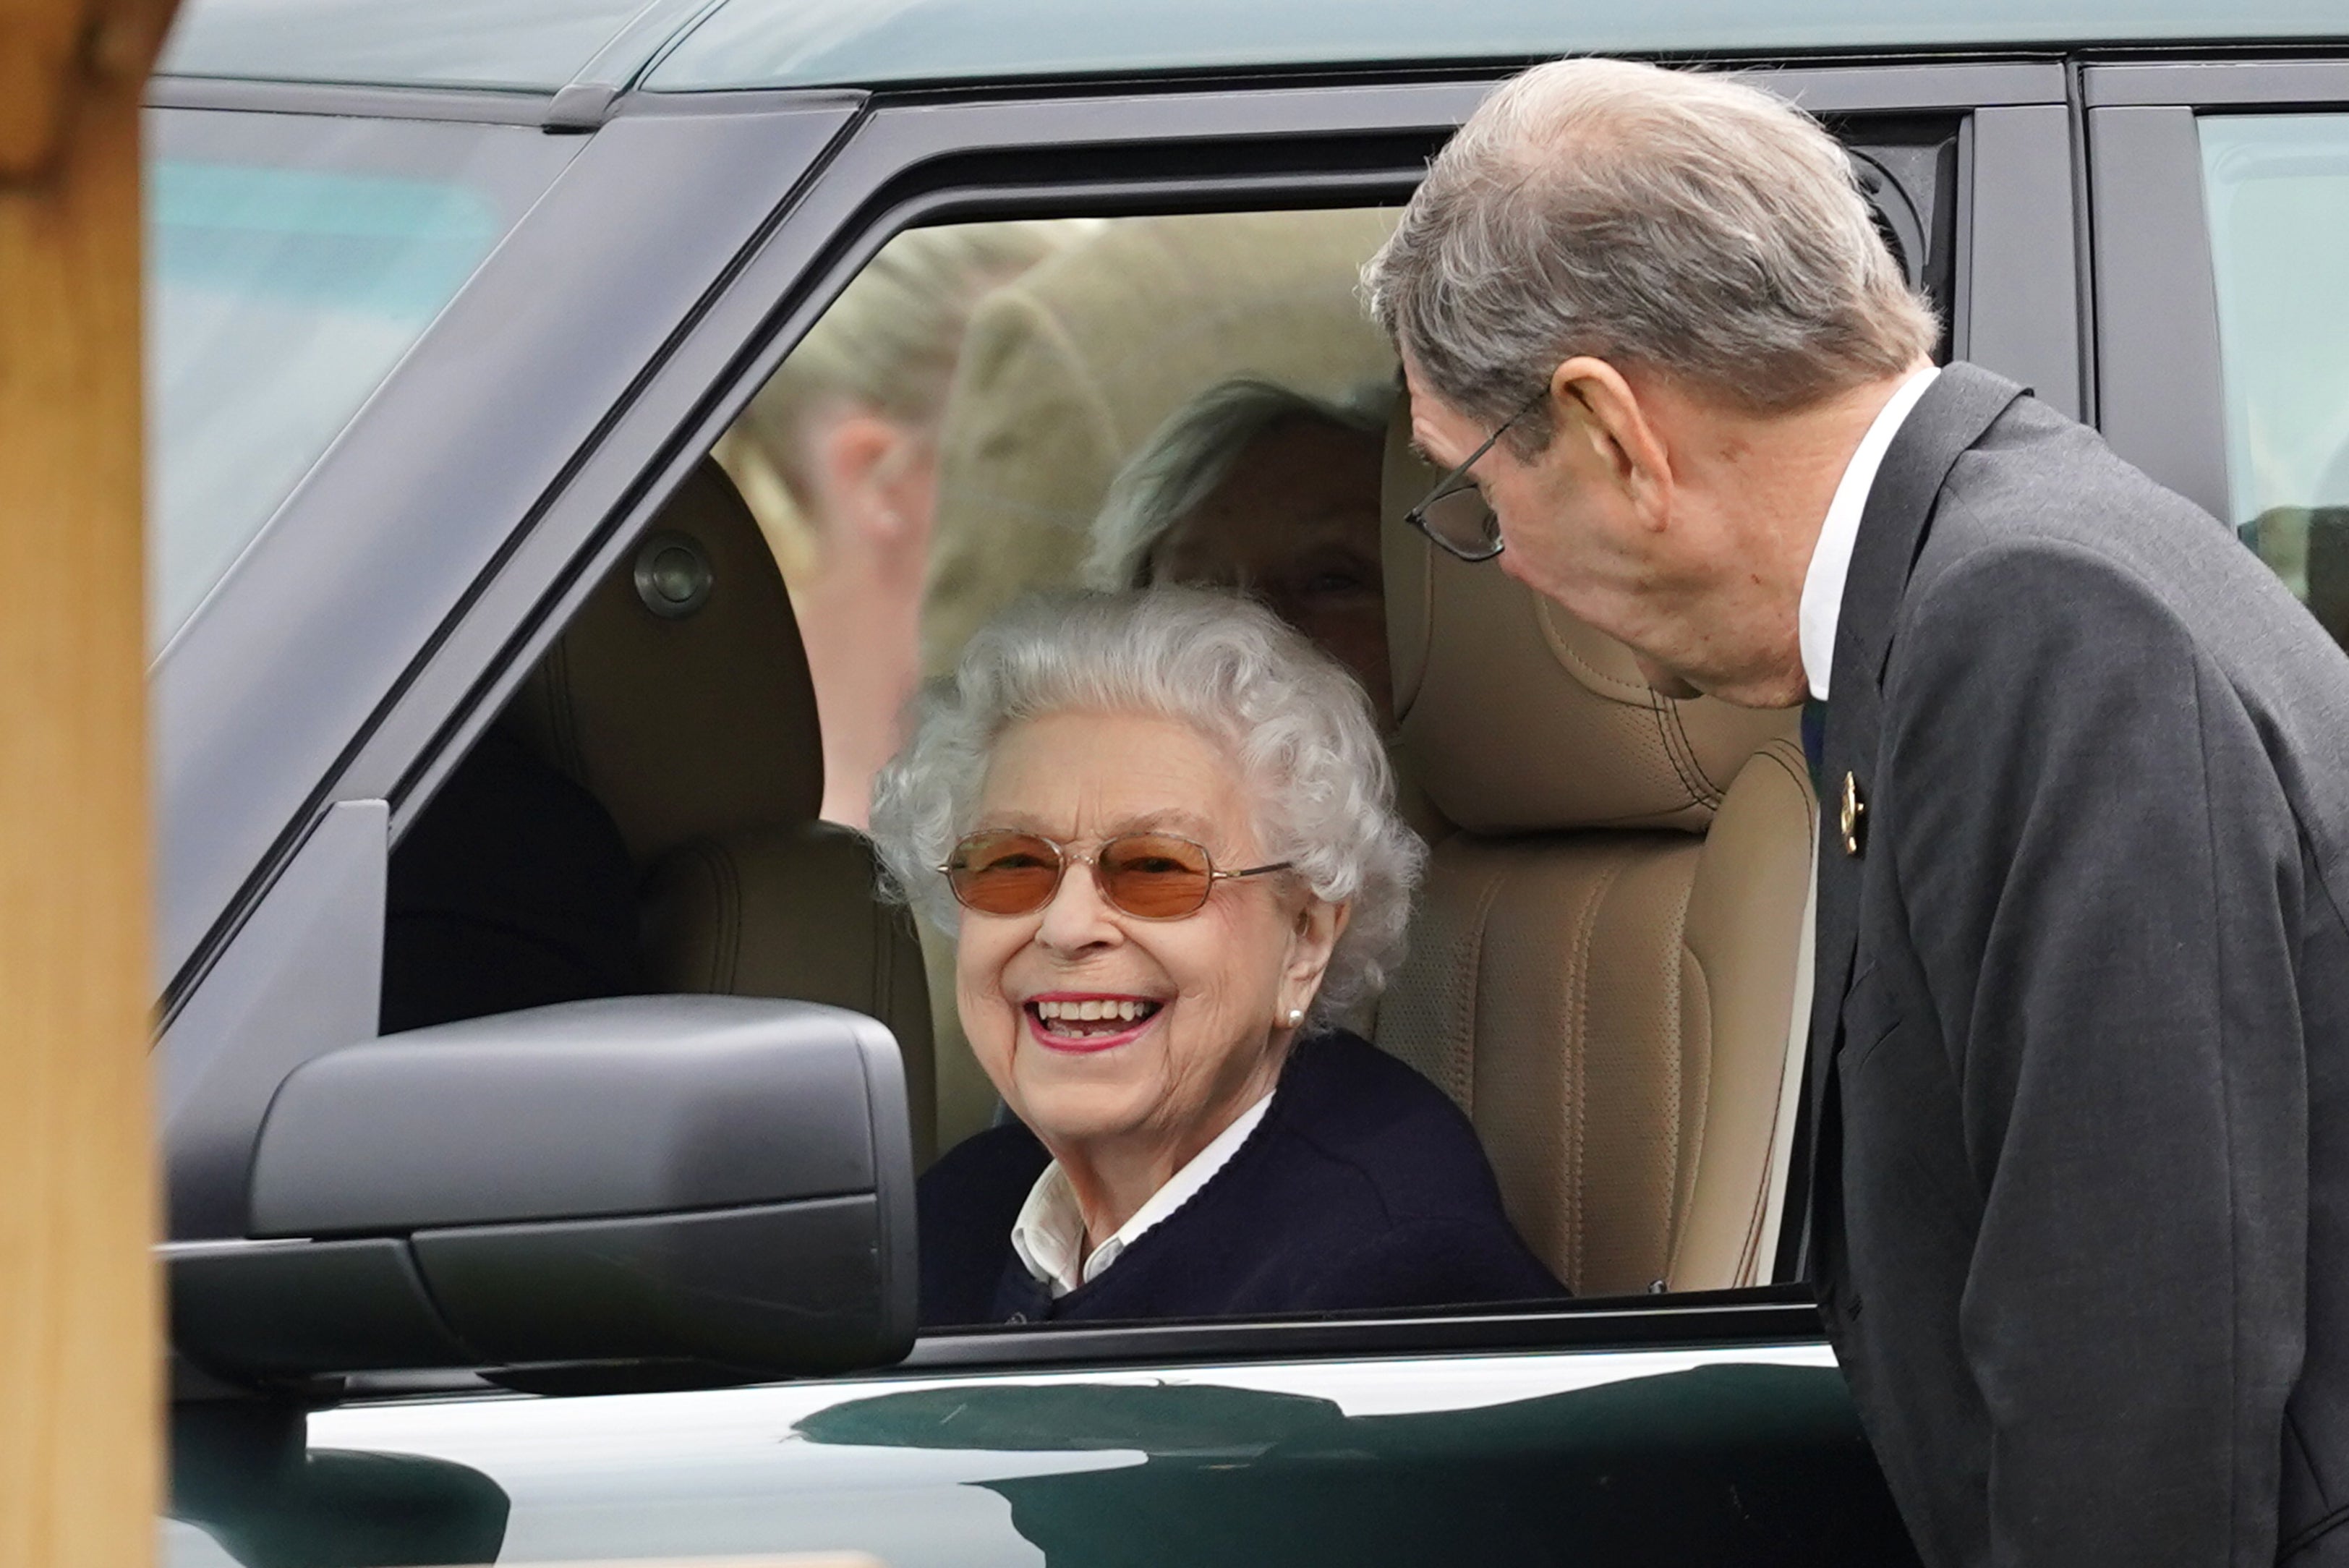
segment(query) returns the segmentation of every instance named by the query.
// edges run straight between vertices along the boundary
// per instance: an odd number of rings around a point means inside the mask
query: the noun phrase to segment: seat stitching
[[[1672,701],[1650,689],[1645,707],[1656,724],[1658,736],[1672,774],[1691,804],[1713,804],[1718,798],[1709,793],[1710,784],[1694,766],[1692,756],[1683,756],[1687,737],[1680,728],[1678,711]]]
[[[1663,754],[1672,760],[1672,772],[1680,780],[1680,785],[1695,803],[1715,807],[1722,804],[1722,789],[1707,774],[1696,757],[1696,742],[1689,740],[1689,727],[1682,715],[1682,705],[1660,693],[1654,700],[1656,727],[1663,737]]]
[[[1611,857],[1613,861],[1594,882],[1578,916],[1569,969],[1575,1005],[1574,1025],[1568,1039],[1568,1067],[1571,1087],[1568,1121],[1570,1162],[1566,1195],[1568,1210],[1569,1266],[1578,1290],[1580,1268],[1587,1251],[1587,1209],[1584,1199],[1588,1044],[1588,1012],[1591,936],[1607,895],[1628,864],[1628,854],[1619,847]]]
[[[1673,1185],[1676,1194],[1682,1168],[1694,1171],[1701,1165],[1702,1149],[1709,1127],[1711,1075],[1708,1072],[1690,1147],[1683,1149],[1678,1146],[1678,1118],[1671,1128],[1674,1140]],[[1685,1206],[1676,1200],[1672,1207],[1665,1276],[1668,1281],[1679,1263],[1681,1247],[1685,1243],[1688,1218],[1692,1212],[1696,1196],[1695,1176],[1692,1175]],[[1672,1054],[1676,1107],[1687,1088],[1681,1066],[1686,1054],[1687,1007],[1686,988],[1683,984],[1679,1015],[1681,1049]],[[1686,907],[1683,903],[1679,949],[1697,975],[1702,990],[1709,997],[1710,988],[1702,961],[1686,942]],[[1717,1032],[1709,1028],[1707,1044],[1708,1060],[1717,1042]]]
[[[1635,683],[1609,675],[1584,659],[1556,629],[1547,600],[1536,599],[1535,607],[1537,627],[1557,659],[1570,669],[1595,695],[1636,705],[1645,698],[1653,698],[1654,692],[1643,682]]]
[[[1798,766],[1789,753],[1792,748],[1784,740],[1772,740],[1754,753],[1756,759],[1767,759],[1779,768],[1796,787],[1805,805],[1807,823],[1816,829],[1818,817],[1817,799],[1810,783],[1806,765]]]
[[[1492,909],[1507,877],[1507,866],[1495,862],[1489,870],[1469,929],[1468,955],[1470,970],[1461,994],[1465,1016],[1459,1030],[1445,1042],[1446,1073],[1461,1088],[1462,1110],[1474,1121],[1476,1095],[1475,1075],[1478,1002],[1485,951]]]

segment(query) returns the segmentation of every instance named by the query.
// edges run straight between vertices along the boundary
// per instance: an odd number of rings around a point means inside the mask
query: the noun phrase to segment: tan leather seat
[[[875,1017],[892,1030],[904,1054],[917,1159],[927,1161],[935,1124],[930,1012],[920,953],[906,910],[878,900],[878,864],[863,835],[817,819],[823,784],[820,731],[804,654],[783,583],[757,524],[722,470],[705,460],[671,499],[632,556],[588,599],[517,694],[502,721],[605,806],[641,873],[646,972],[656,990],[796,998],[843,1006]]]
[[[1791,713],[1661,698],[1638,673],[1627,649],[1578,623],[1488,564],[1469,566],[1439,554],[1400,519],[1437,477],[1408,450],[1406,414],[1391,433],[1385,483],[1387,604],[1401,737],[1423,787],[1458,830],[1435,844],[1407,959],[1379,1007],[1377,1042],[1442,1085],[1475,1121],[1522,1235],[1578,1294],[1727,1288],[1769,1279],[1807,1006],[1810,889],[1816,810]]]

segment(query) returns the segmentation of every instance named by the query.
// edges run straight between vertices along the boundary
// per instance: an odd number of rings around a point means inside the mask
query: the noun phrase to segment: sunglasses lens
[[[1103,892],[1112,904],[1135,917],[1153,919],[1176,919],[1195,913],[1206,903],[1212,883],[1212,864],[1206,850],[1188,840],[1153,833],[1123,836],[1103,845],[1097,862]]]
[[[1456,553],[1475,556],[1490,553],[1499,537],[1497,519],[1479,491],[1471,483],[1433,497],[1422,506],[1419,515],[1425,530],[1439,543]]]
[[[1063,865],[1058,849],[1050,842],[1031,835],[1000,832],[975,834],[959,842],[946,872],[956,898],[964,906],[980,913],[1005,917],[1031,913],[1049,903],[1059,885]]]

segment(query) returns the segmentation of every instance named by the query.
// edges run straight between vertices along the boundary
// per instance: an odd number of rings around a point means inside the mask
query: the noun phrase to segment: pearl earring
[[[1300,1008],[1291,1008],[1287,1014],[1287,1024],[1293,1028],[1300,1025],[1305,1017],[1305,1011]]]

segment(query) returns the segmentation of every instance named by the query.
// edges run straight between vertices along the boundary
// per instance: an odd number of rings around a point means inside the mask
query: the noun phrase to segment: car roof
[[[670,90],[824,86],[858,87],[1206,69],[1517,59],[1584,52],[1675,55],[1953,49],[2138,43],[2293,41],[2349,36],[2338,0],[1938,0],[1930,5],[1889,0],[1651,0],[1634,5],[1582,0],[1485,0],[1462,8],[1420,0],[184,0],[160,68],[164,74],[552,92],[580,80]]]

